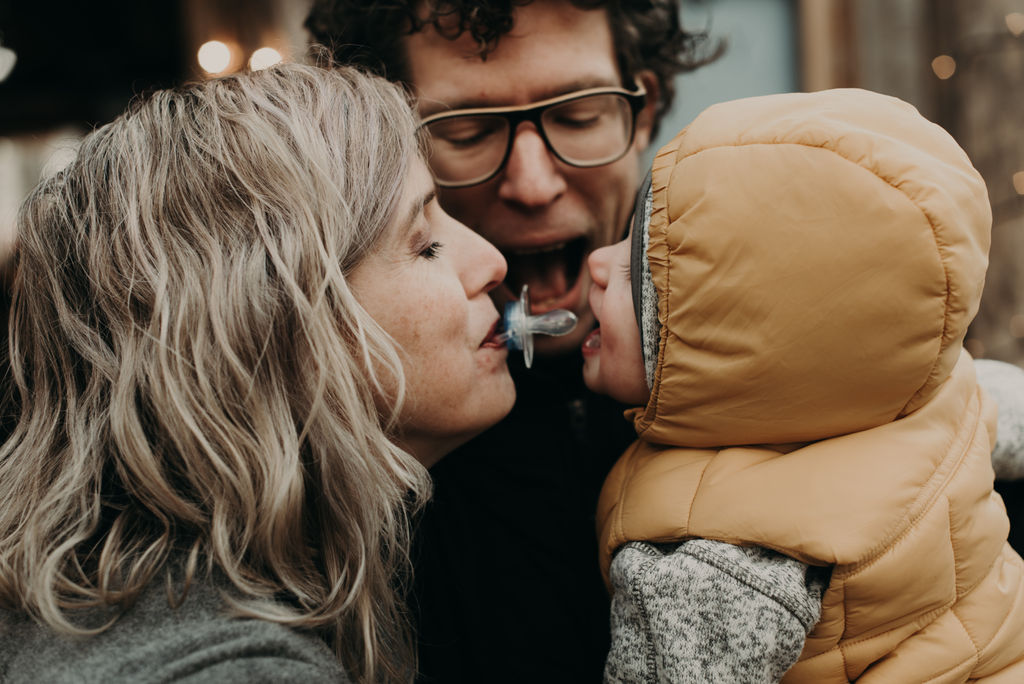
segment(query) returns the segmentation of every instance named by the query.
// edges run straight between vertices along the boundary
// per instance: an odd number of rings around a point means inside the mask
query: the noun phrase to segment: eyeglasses
[[[633,141],[636,115],[645,105],[646,93],[639,81],[634,92],[618,87],[591,88],[523,106],[466,109],[440,113],[425,117],[421,125],[430,135],[430,165],[437,184],[443,187],[464,187],[482,183],[494,177],[505,165],[510,154],[518,125],[525,121],[533,123],[547,147],[560,161],[575,167],[589,168],[612,163],[625,155]]]

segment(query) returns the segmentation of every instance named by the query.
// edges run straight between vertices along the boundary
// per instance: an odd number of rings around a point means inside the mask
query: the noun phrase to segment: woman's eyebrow
[[[408,215],[402,223],[399,234],[404,235],[408,233],[412,228],[417,218],[427,205],[429,205],[436,197],[436,190],[432,188],[421,197],[419,201],[414,203],[411,208]]]

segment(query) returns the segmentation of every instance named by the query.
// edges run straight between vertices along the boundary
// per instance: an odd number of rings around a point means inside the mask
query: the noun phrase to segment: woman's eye
[[[436,241],[431,242],[419,252],[419,256],[429,260],[433,260],[437,258],[444,244]]]

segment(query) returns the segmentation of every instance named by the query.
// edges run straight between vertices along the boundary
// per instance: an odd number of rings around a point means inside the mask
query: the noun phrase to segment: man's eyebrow
[[[427,205],[428,205],[436,198],[436,190],[433,187],[416,202],[414,202],[404,221],[400,224],[399,235],[407,235],[411,230],[417,218]]]
[[[419,99],[419,115],[424,118],[440,112],[468,109],[515,106],[506,102],[495,102],[493,98],[479,97],[465,97],[444,102],[436,99]],[[535,93],[532,99],[528,102],[518,104],[527,105],[533,102],[538,102],[585,89],[603,87],[621,87],[621,83],[615,79],[610,80],[605,77],[589,77],[558,85]]]

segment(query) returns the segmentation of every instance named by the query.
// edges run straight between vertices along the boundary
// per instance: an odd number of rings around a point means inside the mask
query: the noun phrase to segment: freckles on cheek
[[[416,345],[420,341],[422,334],[423,322],[416,316],[414,311],[394,311],[393,316],[389,322],[388,331],[391,336],[400,344],[404,347],[410,348]]]
[[[413,364],[415,375],[431,368],[439,368],[445,364],[446,350],[450,349],[458,342],[451,332],[452,324],[435,308],[420,302],[416,306],[403,311],[393,319],[394,328],[390,332],[392,336],[399,344],[407,359],[407,364]]]

